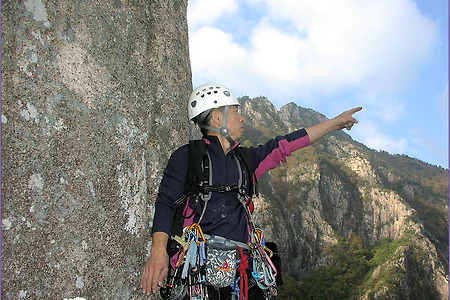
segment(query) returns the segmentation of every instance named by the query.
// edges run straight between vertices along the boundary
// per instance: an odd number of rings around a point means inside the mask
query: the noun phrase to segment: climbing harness
[[[249,167],[251,163],[250,152],[248,148],[236,148],[236,161],[239,171],[239,179],[236,184],[212,186],[211,159],[203,140],[190,141],[190,153],[187,178],[183,195],[175,203],[177,207],[170,241],[167,250],[171,259],[171,265],[165,287],[161,288],[161,298],[169,300],[180,300],[188,295],[191,300],[201,300],[208,299],[207,285],[217,288],[232,286],[232,300],[248,299],[248,290],[251,286],[250,282],[256,282],[257,286],[263,290],[266,299],[272,299],[276,298],[275,279],[277,271],[270,258],[271,252],[265,245],[264,231],[255,227],[252,216],[253,208],[252,195],[257,193],[256,188],[256,177]],[[248,244],[233,241],[217,236],[204,235],[200,225],[205,213],[212,192],[237,192],[237,197],[245,211],[250,229],[250,240]],[[185,220],[194,217],[186,215],[186,208],[191,200],[198,202],[199,198],[205,202],[198,221],[189,225],[185,224]],[[252,278],[248,278],[247,271],[250,267]],[[246,191],[246,184],[250,189],[250,197]],[[253,177],[249,181],[247,173]],[[181,206],[186,203],[184,208]]]

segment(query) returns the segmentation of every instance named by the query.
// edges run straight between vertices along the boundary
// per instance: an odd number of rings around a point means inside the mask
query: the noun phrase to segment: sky
[[[350,108],[362,106],[363,110],[354,115],[359,122],[349,133],[355,140],[364,144],[370,148],[395,154],[404,154],[422,161],[448,169],[448,73],[448,10],[448,1],[439,0],[201,0],[188,0],[189,45],[194,87],[207,83],[220,83],[230,88],[237,97],[246,96],[252,97],[265,96],[279,109],[289,102],[315,110],[331,118]]]

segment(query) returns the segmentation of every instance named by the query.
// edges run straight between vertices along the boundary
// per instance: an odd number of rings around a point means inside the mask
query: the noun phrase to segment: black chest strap
[[[204,200],[208,200],[212,192],[228,192],[233,191],[241,194],[246,193],[246,186],[248,186],[250,199],[254,195],[258,194],[257,190],[256,177],[252,168],[253,164],[250,149],[241,147],[237,147],[234,149],[236,153],[236,160],[239,170],[239,182],[231,185],[212,185],[211,159],[207,150],[205,141],[203,139],[199,140],[191,140],[189,143],[189,150],[188,171],[183,193],[181,197],[174,202],[178,206],[185,202],[188,197],[198,195]]]

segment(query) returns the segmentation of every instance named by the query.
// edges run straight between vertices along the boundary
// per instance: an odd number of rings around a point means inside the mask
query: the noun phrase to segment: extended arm
[[[336,130],[340,130],[344,128],[350,130],[354,124],[359,122],[351,116],[362,109],[362,107],[357,107],[344,112],[339,115],[335,117],[308,128],[305,129],[308,133],[311,143],[313,143],[320,139],[324,136],[332,131]]]

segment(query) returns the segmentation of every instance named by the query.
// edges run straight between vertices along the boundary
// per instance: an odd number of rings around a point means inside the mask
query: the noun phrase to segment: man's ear
[[[211,125],[216,126],[219,128],[222,126],[223,114],[223,113],[217,110],[213,110],[211,113]]]

